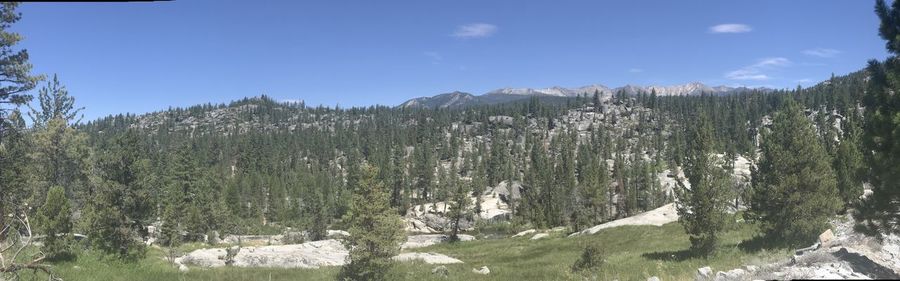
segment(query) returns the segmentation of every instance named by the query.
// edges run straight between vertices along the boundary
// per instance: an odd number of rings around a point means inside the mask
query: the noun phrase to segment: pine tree
[[[60,119],[76,124],[80,122],[81,116],[78,115],[85,107],[75,108],[75,101],[74,97],[68,95],[67,89],[59,82],[58,77],[54,74],[52,78],[46,85],[39,90],[38,97],[40,110],[34,108],[29,105],[30,111],[28,115],[32,120],[35,127],[40,128],[45,127],[52,119]]]
[[[328,219],[330,216],[329,211],[326,205],[324,191],[319,188],[312,187],[314,189],[308,198],[307,203],[305,206],[309,218],[306,229],[311,240],[316,241],[325,239],[327,235]]]
[[[15,110],[10,114],[10,118],[0,121],[0,132],[6,132],[5,138],[0,143],[0,180],[0,199],[0,214],[10,214],[18,213],[18,209],[23,207],[29,196],[29,181],[30,173],[29,160],[27,156],[31,148],[29,135],[25,131],[25,123],[19,111]],[[7,216],[0,215],[0,225],[6,225]],[[0,233],[0,241],[4,240],[6,234]]]
[[[390,208],[388,192],[383,188],[383,183],[377,180],[377,168],[367,165],[362,168],[363,173],[358,186],[354,187],[354,192],[350,211],[346,220],[350,226],[349,230],[350,236],[344,243],[349,250],[348,262],[341,270],[340,279],[347,280],[386,280],[386,274],[392,265],[391,257],[395,255],[400,249],[400,242],[404,239],[402,226],[402,222],[396,212]]]
[[[873,195],[868,197],[860,206],[860,213],[856,215],[869,229],[884,232],[900,233],[900,195],[900,156],[900,147],[897,132],[900,127],[900,97],[896,93],[900,88],[897,77],[900,77],[900,61],[897,57],[900,51],[900,2],[894,0],[890,7],[882,0],[877,0],[875,10],[880,20],[879,34],[886,42],[886,48],[891,55],[885,62],[870,61],[866,71],[869,77],[863,104],[866,108],[865,113],[865,131],[863,139],[864,151],[872,151],[864,156],[869,170],[868,179],[872,186]]]
[[[137,132],[127,131],[102,143],[98,152],[96,165],[99,172],[93,184],[95,188],[92,199],[88,203],[83,228],[88,234],[95,248],[122,259],[131,260],[141,257],[144,253],[144,245],[133,238],[146,234],[148,225],[155,219],[153,215],[155,205],[152,199],[147,176],[149,172],[149,161],[140,155]]]
[[[24,192],[24,174],[18,171],[27,169],[24,153],[24,123],[17,109],[13,110],[13,114],[8,114],[9,110],[6,105],[20,106],[30,101],[32,97],[26,93],[35,88],[43,76],[31,74],[32,68],[27,50],[23,49],[17,49],[16,45],[24,38],[19,34],[11,31],[11,27],[21,18],[21,13],[16,12],[19,2],[4,2],[0,8],[0,39],[0,70],[0,168],[0,194],[4,194],[0,200],[0,210],[3,214],[17,213],[15,209],[25,204]],[[7,217],[4,215],[0,217],[0,226],[7,225]],[[5,234],[0,234],[0,240],[5,240]]]
[[[35,218],[35,225],[45,236],[41,249],[48,259],[57,259],[70,257],[71,253],[71,245],[73,241],[71,214],[71,207],[63,188],[57,186],[50,189],[45,204],[39,208],[37,216]]]
[[[720,234],[724,229],[726,222],[726,208],[728,201],[725,191],[728,187],[727,176],[722,168],[716,164],[715,157],[712,153],[713,143],[713,132],[711,124],[706,114],[702,114],[690,129],[688,138],[692,140],[688,150],[688,155],[684,164],[684,170],[690,184],[690,189],[681,182],[675,192],[679,202],[677,206],[680,221],[689,237],[692,252],[704,256],[708,256],[716,250]]]
[[[762,232],[772,241],[794,246],[807,243],[826,228],[828,219],[834,216],[841,205],[831,160],[822,144],[817,141],[816,134],[811,122],[805,117],[797,104],[790,98],[786,98],[773,120],[772,131],[764,134],[761,146],[762,154],[757,171],[753,176],[753,191],[750,207],[744,217],[751,221],[759,221]]]
[[[858,144],[860,138],[855,119],[852,115],[843,122],[847,124],[844,129],[846,135],[838,146],[833,164],[836,176],[838,189],[842,200],[845,205],[845,209],[855,204],[863,193],[863,156]]]
[[[123,211],[123,206],[126,199],[125,194],[126,187],[114,181],[104,180],[99,183],[95,193],[94,200],[90,201],[86,213],[83,217],[86,221],[85,229],[94,247],[103,252],[124,260],[134,261],[143,256],[144,252],[143,244],[133,239],[137,235],[133,230],[129,221]]]
[[[0,104],[8,104],[19,105],[24,104],[30,100],[30,96],[25,93],[36,87],[38,82],[44,78],[40,76],[31,75],[32,66],[29,60],[29,55],[26,49],[16,50],[15,47],[23,38],[20,34],[10,31],[11,26],[21,18],[21,14],[16,11],[19,3],[13,2],[4,2],[0,8],[0,38],[4,38],[0,43],[0,61],[2,68],[0,72]],[[0,107],[0,123],[2,123],[6,111]]]
[[[571,222],[574,230],[579,230],[594,225],[605,220],[607,217],[608,204],[609,178],[607,167],[605,161],[600,160],[598,156],[592,151],[588,145],[582,145],[579,149],[579,177],[573,213]]]
[[[44,203],[46,194],[53,185],[63,187],[68,197],[79,198],[76,202],[79,206],[91,198],[91,191],[88,182],[88,168],[90,164],[90,151],[87,134],[77,131],[71,125],[77,122],[75,118],[80,109],[74,108],[74,97],[69,96],[67,91],[55,78],[39,91],[39,104],[42,110],[38,111],[34,109],[29,114],[33,120],[35,131],[33,135],[33,142],[31,158],[35,166],[32,170],[35,176],[31,201],[36,205]]]
[[[460,182],[460,180],[455,177],[459,173],[452,172],[451,185],[454,189],[450,208],[449,217],[452,221],[452,225],[450,237],[451,242],[459,241],[460,224],[464,219],[470,215],[468,210],[471,203],[469,197],[474,181],[466,182]]]

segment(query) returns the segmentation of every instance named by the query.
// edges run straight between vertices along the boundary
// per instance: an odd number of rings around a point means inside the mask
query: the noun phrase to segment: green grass
[[[455,244],[442,244],[420,249],[416,251],[441,253],[462,260],[465,264],[447,265],[452,280],[584,280],[585,276],[570,272],[570,268],[588,243],[599,243],[606,256],[606,263],[596,274],[596,280],[644,280],[651,276],[657,276],[664,280],[692,280],[697,268],[710,265],[715,270],[727,270],[747,264],[759,264],[788,256],[787,250],[746,252],[737,246],[740,242],[751,238],[756,230],[752,225],[736,224],[723,235],[720,250],[715,256],[708,259],[688,257],[685,252],[690,244],[679,223],[671,223],[661,227],[649,226],[629,226],[606,229],[596,234],[566,239],[562,233],[557,233],[548,238],[534,241],[524,238],[473,241]],[[66,280],[333,280],[338,271],[336,267],[317,269],[269,269],[223,268],[212,269],[192,268],[188,273],[182,273],[168,264],[163,258],[165,254],[161,249],[150,249],[146,258],[137,263],[123,263],[112,261],[89,252],[83,253],[76,261],[54,264],[55,271]],[[445,280],[432,275],[430,270],[436,266],[420,263],[406,263],[397,265],[391,274],[391,280]],[[491,271],[490,275],[480,275],[472,273],[472,269],[487,265]]]

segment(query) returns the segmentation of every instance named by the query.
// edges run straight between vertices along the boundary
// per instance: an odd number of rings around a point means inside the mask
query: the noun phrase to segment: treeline
[[[411,206],[445,201],[462,202],[461,197],[476,196],[503,181],[522,182],[521,199],[508,202],[514,210],[513,222],[538,227],[570,226],[575,230],[649,210],[673,201],[673,191],[663,189],[658,175],[673,174],[691,157],[694,138],[683,132],[693,126],[697,111],[712,116],[709,153],[725,151],[732,161],[738,155],[754,158],[759,128],[765,128],[764,121],[787,97],[810,103],[821,112],[849,112],[814,97],[833,95],[829,86],[791,91],[753,92],[723,96],[657,97],[652,92],[629,96],[618,93],[605,103],[598,97],[580,97],[558,105],[545,104],[536,99],[523,103],[456,109],[406,109],[379,107],[342,109],[279,103],[267,97],[245,99],[228,105],[208,105],[170,110],[143,116],[117,115],[79,125],[74,100],[55,78],[39,92],[39,109],[31,109],[32,126],[26,128],[23,114],[14,109],[8,121],[10,134],[4,139],[22,170],[4,181],[22,183],[9,189],[10,206],[29,205],[40,211],[53,187],[60,187],[72,205],[72,231],[105,238],[112,233],[130,233],[116,240],[99,239],[103,244],[146,236],[153,225],[163,245],[199,240],[215,231],[221,234],[242,234],[283,231],[284,227],[305,230],[315,239],[323,238],[325,227],[341,227],[364,164],[374,166],[390,195],[390,207],[403,216]],[[852,84],[858,75],[832,78],[832,85]],[[822,122],[819,137],[824,143],[834,126]],[[471,217],[480,211],[477,203],[473,213],[462,209],[458,215]],[[749,194],[729,194],[729,200],[746,200]],[[240,123],[264,124],[241,132]],[[830,123],[841,114],[823,114]],[[93,233],[97,229],[119,229],[108,233]],[[163,121],[149,125],[141,123],[154,118]],[[209,125],[204,119],[226,123]],[[587,121],[587,127],[577,128],[580,121]]]

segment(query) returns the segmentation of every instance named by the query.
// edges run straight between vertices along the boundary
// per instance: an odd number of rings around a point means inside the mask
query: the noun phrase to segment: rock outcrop
[[[480,208],[481,212],[478,214],[477,219],[489,221],[500,221],[509,219],[511,212],[508,204],[509,200],[516,200],[521,198],[521,185],[517,182],[510,183],[506,180],[493,187],[488,187],[486,191],[477,198],[473,196],[469,198],[470,202],[469,208],[472,210],[480,198]],[[422,233],[427,234],[444,232],[450,229],[453,225],[448,214],[451,210],[450,205],[446,202],[431,203],[413,206],[408,209],[404,219],[406,231],[412,233]],[[464,218],[460,223],[460,228],[465,231],[469,231],[474,229],[475,222]]]
[[[530,240],[537,240],[545,238],[549,236],[549,234],[547,233],[538,233],[531,237]]]
[[[401,247],[403,249],[409,249],[425,247],[448,241],[449,237],[448,235],[438,234],[426,234],[424,235],[413,235],[407,236],[407,241],[402,244]],[[475,237],[471,235],[459,234],[458,236],[461,241],[471,241],[475,240]]]
[[[239,267],[264,267],[287,268],[318,268],[324,266],[340,266],[345,264],[349,253],[345,247],[337,240],[330,239],[293,245],[285,245],[254,247],[242,247],[233,258],[227,258],[227,248],[198,249],[174,260],[181,270],[188,270],[187,266],[206,267],[222,267],[228,265]],[[396,261],[419,261],[431,264],[446,264],[463,263],[459,260],[439,253],[413,253],[402,253],[392,258]],[[464,239],[475,239],[470,236]]]
[[[835,220],[831,223],[836,228],[827,230],[818,237],[817,242],[812,246],[796,250],[794,255],[786,260],[758,266],[752,265],[746,266],[744,270],[737,269],[718,273],[715,280],[792,279],[900,279],[900,238],[892,234],[886,235],[880,240],[855,232],[852,227],[855,223],[851,216],[841,220]]]
[[[324,240],[292,245],[288,245],[253,247],[243,247],[234,257],[233,266],[242,267],[269,267],[292,268],[317,268],[321,266],[336,266],[343,265],[348,254],[346,249],[338,240]],[[176,259],[176,263],[190,266],[209,267],[221,267],[226,265],[225,257],[227,253],[225,248],[213,248],[196,250]]]
[[[594,234],[603,229],[627,225],[648,225],[661,226],[668,223],[674,222],[678,220],[678,214],[674,202],[661,207],[634,216],[608,222],[571,234],[570,237],[588,234]]]
[[[472,272],[477,274],[486,275],[490,274],[491,273],[490,269],[486,266],[482,266],[481,268],[473,269]]]
[[[522,231],[512,236],[513,238],[525,236],[531,234],[536,233],[536,230],[534,229],[527,229],[529,230]]]
[[[423,253],[413,252],[411,253],[402,253],[392,258],[393,260],[401,262],[414,261],[421,261],[430,264],[451,264],[464,263],[459,260],[442,254],[432,253]]]

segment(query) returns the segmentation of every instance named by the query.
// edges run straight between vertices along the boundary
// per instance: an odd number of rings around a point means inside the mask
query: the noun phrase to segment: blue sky
[[[869,58],[885,59],[884,43],[877,35],[877,19],[873,12],[874,1],[852,0],[668,1],[486,1],[482,0],[442,1],[217,1],[181,0],[157,3],[25,3],[20,9],[24,18],[12,28],[26,36],[21,45],[29,50],[36,73],[56,74],[85,109],[85,120],[122,112],[140,113],[207,102],[219,103],[263,93],[282,100],[304,100],[308,105],[351,106],[379,104],[396,105],[410,98],[459,90],[476,94],[503,87],[572,87],[598,83],[613,87],[626,84],[665,85],[698,81],[711,85],[734,85],[784,87],[809,86],[834,74],[844,74],[861,69]]]

